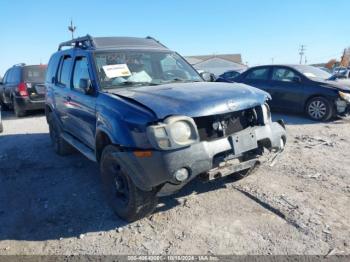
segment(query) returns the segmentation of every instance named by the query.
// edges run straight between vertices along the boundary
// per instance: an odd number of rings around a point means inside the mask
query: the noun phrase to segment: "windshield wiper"
[[[175,78],[170,80],[161,81],[162,84],[168,83],[183,82],[181,83],[196,82],[202,82],[198,80],[187,80],[179,78]]]

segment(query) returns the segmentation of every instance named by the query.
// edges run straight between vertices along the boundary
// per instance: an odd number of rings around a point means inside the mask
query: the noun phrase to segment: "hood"
[[[263,91],[244,84],[232,83],[194,82],[196,83],[174,83],[155,86],[149,86],[121,89],[110,90],[109,92],[114,94],[120,97],[135,101],[147,107],[153,111],[160,120],[170,115],[183,115],[191,117],[196,117],[219,114],[242,110],[263,104],[268,99],[270,99],[270,95]]]
[[[318,79],[316,82],[320,83],[325,87],[341,91],[350,92],[350,81],[346,80],[326,80]]]

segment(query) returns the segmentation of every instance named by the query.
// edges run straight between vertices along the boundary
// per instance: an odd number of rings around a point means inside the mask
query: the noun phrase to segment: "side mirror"
[[[3,85],[3,83],[4,82],[0,81],[0,85]]]
[[[56,76],[52,77],[51,82],[52,84],[56,84],[56,77],[54,77]]]
[[[93,92],[92,84],[90,79],[80,79],[79,84],[79,88],[83,90],[85,94],[92,94]]]
[[[212,82],[213,80],[212,74],[211,74],[208,72],[204,72],[200,73],[200,75],[204,81],[208,82]]]
[[[299,76],[295,76],[292,78],[292,82],[296,82],[297,83],[301,82],[301,78]]]

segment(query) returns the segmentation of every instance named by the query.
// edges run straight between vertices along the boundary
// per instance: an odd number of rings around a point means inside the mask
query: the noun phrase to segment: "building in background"
[[[239,71],[243,71],[248,67],[242,63],[242,59],[240,54],[223,54],[219,55],[208,55],[188,56],[184,58],[197,70],[200,70],[212,73],[217,76],[227,71],[232,70]]]

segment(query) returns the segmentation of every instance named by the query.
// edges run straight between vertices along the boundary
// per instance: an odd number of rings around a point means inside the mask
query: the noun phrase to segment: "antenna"
[[[70,26],[68,26],[68,30],[71,32],[72,38],[73,40],[74,38],[74,33],[76,29],[76,26],[73,25],[73,22],[71,18]]]

